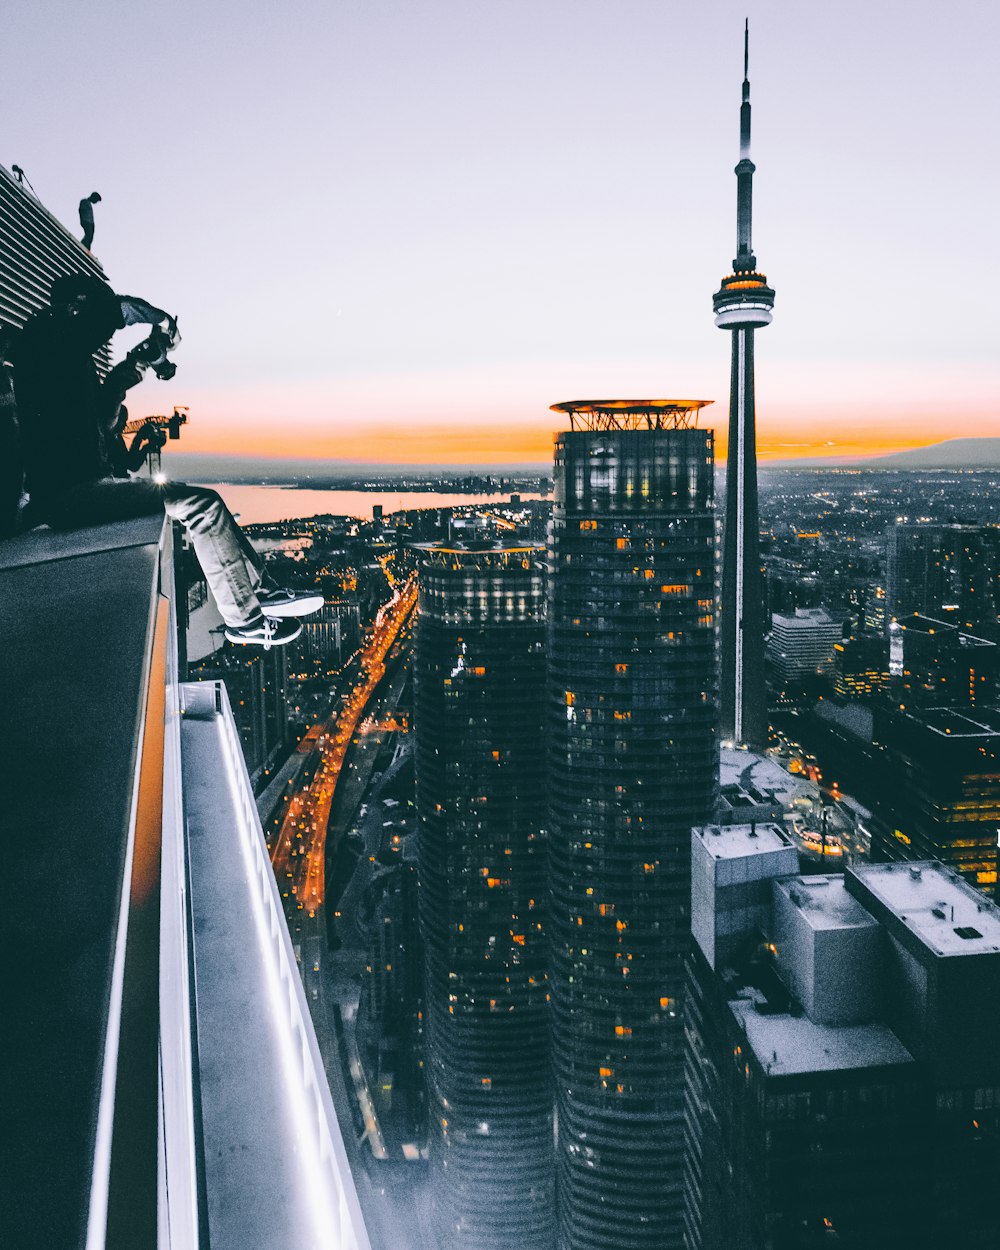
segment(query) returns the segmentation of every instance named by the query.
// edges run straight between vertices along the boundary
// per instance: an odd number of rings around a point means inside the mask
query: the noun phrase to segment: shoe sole
[[[268,649],[288,644],[298,638],[302,631],[301,626],[295,633],[283,638],[272,638],[268,640],[261,638],[248,638],[231,632],[227,629],[224,634],[227,639],[237,645],[250,645],[264,647]]]
[[[268,616],[274,618],[297,618],[317,612],[324,606],[324,599],[322,595],[315,595],[295,600],[286,604],[273,604],[263,601],[261,605],[262,611]]]

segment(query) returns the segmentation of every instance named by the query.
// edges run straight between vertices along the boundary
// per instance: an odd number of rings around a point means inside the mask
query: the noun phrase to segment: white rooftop
[[[913,1062],[912,1056],[889,1028],[880,1024],[842,1025],[837,1026],[817,1024],[805,1016],[759,1014],[751,1000],[731,1001],[730,1008],[741,1025],[759,1063],[773,1076],[793,1075],[810,1072],[848,1070],[907,1063]]]
[[[783,828],[772,822],[759,822],[755,824],[742,824],[726,826],[713,825],[701,827],[694,830],[714,859],[740,858],[770,851],[782,851],[795,846]]]
[[[762,793],[772,791],[780,803],[787,807],[798,797],[819,797],[820,787],[805,776],[792,776],[774,759],[735,747],[721,747],[720,752],[720,786],[741,785],[745,788],[751,787]]]
[[[823,607],[817,608],[797,608],[793,615],[774,613],[772,617],[772,628],[776,626],[791,629],[810,629],[819,626],[826,626],[835,625],[840,628],[840,622],[835,622]]]
[[[969,955],[1000,952],[1000,908],[941,864],[935,862],[858,865],[851,870],[859,881],[880,901],[901,919],[925,946],[940,956]]]
[[[846,891],[843,874],[800,876],[790,879],[775,881],[773,888],[782,892],[798,909],[807,923],[815,930],[876,927],[878,922],[858,901]]]

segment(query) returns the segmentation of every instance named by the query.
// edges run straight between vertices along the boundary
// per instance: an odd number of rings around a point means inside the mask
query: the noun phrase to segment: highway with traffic
[[[286,910],[304,911],[312,917],[323,902],[325,893],[327,834],[333,800],[351,741],[365,717],[368,706],[386,672],[386,658],[415,607],[417,594],[416,577],[412,576],[394,588],[392,598],[379,611],[371,634],[360,651],[360,678],[333,717],[323,725],[313,726],[300,745],[314,754],[303,771],[308,783],[290,799],[277,833],[270,840],[270,856],[275,875],[286,902]]]

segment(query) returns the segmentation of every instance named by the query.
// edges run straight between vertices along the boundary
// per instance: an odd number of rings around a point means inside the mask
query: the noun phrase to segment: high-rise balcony
[[[156,517],[61,534],[41,529],[0,544],[0,754],[5,782],[0,818],[4,856],[0,909],[4,980],[0,1091],[3,1155],[0,1171],[0,1245],[15,1247],[128,1247],[369,1250],[370,1245],[315,1038],[224,686],[218,682],[187,685],[178,682],[171,529]]]

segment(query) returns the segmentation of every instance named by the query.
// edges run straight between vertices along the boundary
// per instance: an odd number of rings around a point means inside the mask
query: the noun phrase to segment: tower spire
[[[740,112],[740,160],[735,170],[738,181],[738,203],[737,208],[738,244],[734,267],[737,271],[754,270],[756,262],[752,252],[751,234],[752,214],[752,178],[755,168],[750,157],[751,125],[750,87],[748,75],[749,49],[749,31],[747,18],[745,26],[744,57],[744,79],[742,85],[742,100]]]
[[[735,170],[737,177],[737,251],[732,273],[725,277],[714,297],[716,325],[732,333],[732,363],[721,623],[721,711],[723,738],[763,750],[767,741],[767,707],[765,702],[763,604],[760,563],[757,488],[754,384],[754,332],[770,323],[775,295],[764,274],[757,271],[751,240],[753,162],[750,158],[751,113],[749,75],[749,27],[746,21],[744,35],[744,73],[740,119],[740,158]]]

